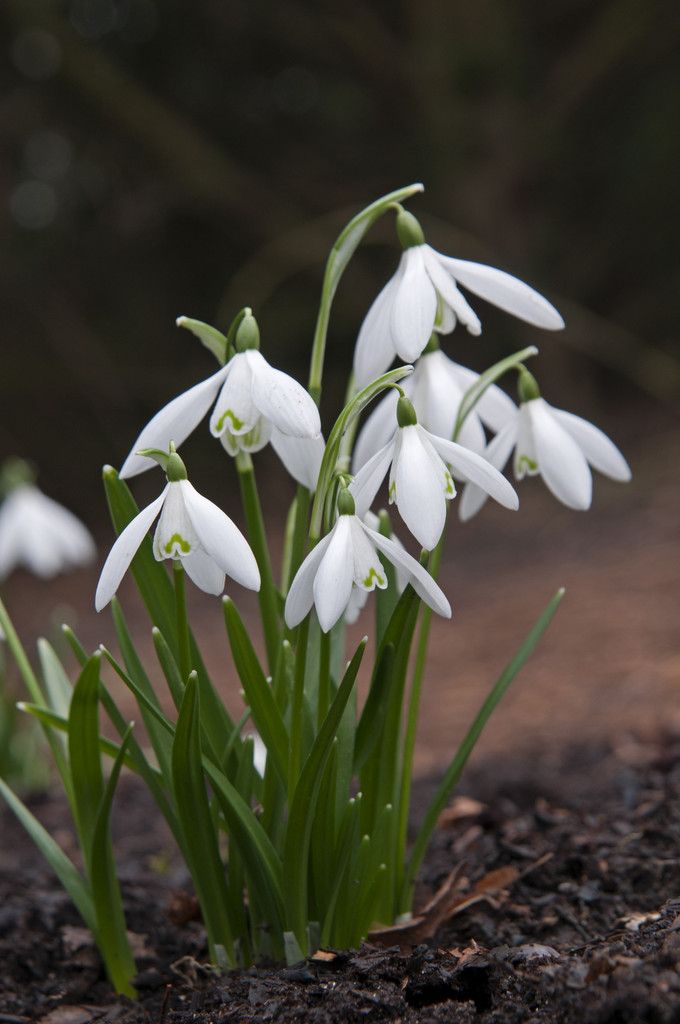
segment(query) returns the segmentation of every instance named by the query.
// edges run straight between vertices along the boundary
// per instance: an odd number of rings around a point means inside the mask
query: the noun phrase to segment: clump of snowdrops
[[[546,629],[562,596],[555,594],[493,687],[448,767],[412,844],[407,841],[413,758],[431,614],[451,617],[450,603],[436,582],[446,531],[448,504],[462,487],[458,508],[463,521],[478,511],[489,496],[511,511],[519,505],[516,492],[501,471],[514,451],[514,478],[539,474],[558,500],[578,510],[591,503],[591,466],[617,480],[629,479],[628,465],[610,440],[593,425],[547,404],[526,364],[538,351],[532,346],[510,355],[480,375],[457,364],[439,346],[458,325],[478,336],[482,324],[463,293],[477,295],[530,324],[551,331],[564,327],[558,311],[533,289],[501,270],[440,254],[430,247],[416,218],[400,205],[423,188],[416,184],[385,196],[358,214],[339,235],[326,264],[307,389],[268,363],[251,308],[241,309],[226,333],[186,316],[176,321],[209,348],[220,368],[166,405],[142,430],[120,471],[104,468],[104,485],[117,538],[103,567],[95,598],[97,610],[111,606],[120,651],[87,654],[71,630],[64,630],[82,669],[73,687],[56,659],[43,659],[41,680],[34,673],[3,608],[0,618],[32,699],[22,706],[41,722],[52,748],[78,832],[83,864],[74,865],[3,782],[0,789],[43,851],[95,935],[112,982],[119,991],[134,995],[134,973],[109,831],[109,813],[122,766],[143,778],[175,838],[193,879],[214,964],[230,966],[267,958],[293,963],[319,946],[356,946],[374,925],[390,925],[411,912],[414,882],[437,820],[486,721]],[[394,215],[402,254],[397,271],[374,301],[359,331],[347,400],[324,441],[318,410],[331,305],[344,270],[368,229],[385,214]],[[232,597],[221,598],[227,639],[246,703],[240,720],[232,719],[209,677],[190,628],[188,578],[209,594],[222,595],[226,580],[258,593],[265,653],[261,657]],[[234,462],[243,501],[243,531],[193,485],[178,449],[210,412],[210,432]],[[255,476],[256,453],[270,442],[298,486],[286,523],[283,564],[272,566]],[[157,665],[143,665],[115,594],[127,570],[132,572],[151,619]],[[100,675],[106,661],[135,697],[152,749],[143,749]],[[158,497],[140,512],[125,481],[147,470],[165,478]],[[373,505],[386,477],[389,505],[423,550],[418,560],[393,535],[392,519]],[[354,651],[345,651],[345,622],[356,620],[371,593],[374,605],[365,636]],[[176,711],[166,716],[152,679],[163,676]],[[371,682],[360,705],[355,684],[362,664]],[[99,718],[103,712],[120,736],[116,743],[102,736]],[[496,384],[506,374],[518,389],[518,406]],[[218,449],[226,473],[235,472]],[[359,418],[370,412],[357,437]]]

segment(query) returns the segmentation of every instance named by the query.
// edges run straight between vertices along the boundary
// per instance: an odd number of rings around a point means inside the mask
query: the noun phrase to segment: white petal
[[[539,471],[547,486],[559,501],[571,508],[582,510],[589,508],[592,500],[592,476],[585,456],[576,442],[554,416],[550,407],[541,397],[526,403],[531,423]]]
[[[216,402],[210,421],[210,429],[213,436],[218,437],[226,431],[237,436],[251,432],[260,414],[252,399],[252,372],[245,353],[238,353],[230,361],[225,368],[228,372]]]
[[[95,607],[98,612],[107,605],[117,590],[123,577],[145,536],[161,509],[166,497],[169,485],[167,485],[161,495],[134,518],[117,538],[102,569],[95,596]]]
[[[478,337],[481,333],[481,322],[457,287],[455,282],[447,270],[440,261],[439,254],[429,246],[424,246],[424,258],[428,274],[437,292],[446,306],[450,308],[456,319],[465,326],[470,334]]]
[[[453,497],[455,493],[448,471],[440,459],[433,459],[421,442],[419,425],[401,428],[399,449],[395,453],[390,486],[390,500],[394,500],[401,516],[411,533],[426,550],[432,550],[440,539],[446,519],[446,497]]]
[[[188,555],[181,557],[181,563],[187,574],[200,589],[209,594],[218,595],[223,592],[225,585],[225,573],[205,551],[200,548],[196,548]]]
[[[313,583],[314,601],[320,625],[323,632],[328,632],[343,614],[350,598],[353,583],[354,561],[352,546],[351,521],[356,518],[348,515],[340,515],[332,531],[330,541],[321,561]]]
[[[75,515],[58,503],[47,497],[33,484],[25,484],[14,489],[4,501],[0,510],[0,578],[4,578],[15,566],[22,563],[32,572],[42,578],[50,578],[62,571],[89,563],[96,554],[94,542],[89,532]]]
[[[428,438],[439,455],[452,468],[454,475],[465,481],[473,482],[479,486],[503,506],[513,510],[517,510],[519,503],[517,495],[511,484],[485,458],[453,442],[428,434]]]
[[[399,545],[393,540],[385,537],[363,525],[363,528],[377,548],[384,553],[389,560],[406,574],[410,583],[420,598],[437,613],[447,618],[451,618],[451,607],[444,594],[429,573],[411,556]]]
[[[451,439],[464,391],[452,369],[454,364],[439,350],[420,357],[412,377],[414,385],[411,397],[419,421],[427,430],[435,435]],[[459,440],[465,447],[481,452],[486,444],[486,437],[479,418],[474,410],[466,417]]]
[[[179,447],[198,425],[207,413],[227,375],[229,370],[229,363],[206,380],[194,386],[174,399],[156,414],[143,429],[134,444],[119,474],[121,478],[130,478],[156,465],[155,461],[136,454],[139,449],[156,448],[167,451],[171,439]]]
[[[373,591],[376,587],[384,590],[387,586],[387,577],[374,546],[370,542],[362,527],[360,520],[355,516],[349,516],[354,565],[353,580],[357,587],[367,592]]]
[[[313,584],[318,568],[332,537],[332,532],[320,540],[318,544],[311,550],[302,563],[295,576],[290,586],[285,606],[285,620],[288,627],[292,629],[300,623],[310,611],[314,602]]]
[[[300,384],[287,374],[271,367],[258,351],[247,351],[245,355],[250,365],[252,373],[252,394],[255,404],[261,413],[275,426],[284,433],[295,437],[314,438],[320,434],[321,427],[318,409],[310,394]]]
[[[359,471],[350,484],[349,490],[355,501],[356,513],[361,519],[368,512],[386,474],[393,456],[397,428],[395,418],[395,431],[390,441],[373,456]]]
[[[296,481],[312,491],[316,489],[319,472],[325,448],[324,438],[321,434],[314,438],[297,438],[282,433],[274,427],[271,434],[271,444],[288,472]]]
[[[623,455],[607,435],[593,424],[586,420],[569,412],[552,408],[553,414],[581,448],[589,463],[597,470],[612,479],[625,483],[631,479],[631,470]]]
[[[447,304],[440,300],[438,311],[437,322],[435,325],[436,332],[440,334],[446,334],[450,333],[454,330],[457,323],[457,318],[452,309]]]
[[[421,354],[433,331],[437,305],[437,296],[426,270],[422,252],[423,246],[416,246],[406,250],[402,258],[404,262],[404,271],[398,282],[391,310],[390,329],[394,347],[398,355],[407,362],[414,362]]]
[[[153,548],[155,558],[160,561],[166,558],[174,558],[183,556],[196,549],[200,543],[195,530],[186,510],[181,483],[176,481],[168,484],[166,497],[154,535]]]
[[[437,257],[442,264],[462,286],[502,309],[533,325],[550,330],[558,330],[564,328],[564,321],[556,309],[539,293],[517,278],[505,272],[480,263],[448,257],[437,252]]]
[[[247,588],[258,591],[260,587],[260,574],[254,554],[244,536],[228,516],[213,503],[198,493],[188,480],[182,480],[180,484],[187,512],[198,537],[201,546],[219,567],[234,580]]]
[[[498,385],[492,384],[486,390],[476,405],[474,410],[482,421],[486,425],[496,434],[510,421],[513,420],[517,412],[517,406]],[[479,374],[452,361],[447,359],[450,372],[455,376],[463,392],[467,391],[479,378]]]
[[[21,555],[21,511],[20,504],[17,510],[17,489],[7,497],[0,507],[0,579],[4,579],[15,567],[19,562]]]
[[[232,445],[241,450],[252,453],[262,450],[269,442],[274,426],[263,416],[259,416],[249,432],[236,435],[230,434],[227,430],[220,437],[224,447],[229,451]]]
[[[393,437],[397,426],[396,411],[398,396],[396,389],[389,389],[388,393],[377,404],[365,422],[358,436],[354,449],[352,459],[353,472],[355,473],[378,451]],[[407,386],[414,377],[402,382],[403,391],[407,392]],[[419,363],[417,363],[413,376],[417,375]]]
[[[405,270],[405,253],[402,257],[397,271],[380,292],[369,309],[360,329],[354,352],[354,374],[356,388],[361,390],[388,369],[396,355],[390,329],[391,311],[398,284]]]
[[[503,469],[509,458],[516,440],[517,429],[515,420],[506,424],[493,439],[486,448],[483,454],[490,464],[499,470]],[[481,509],[487,500],[488,495],[486,491],[472,483],[467,483],[464,487],[459,506],[459,517],[461,521],[467,521]]]

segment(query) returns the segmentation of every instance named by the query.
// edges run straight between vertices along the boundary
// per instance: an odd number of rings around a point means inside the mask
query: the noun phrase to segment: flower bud
[[[337,502],[338,511],[340,515],[355,515],[355,505],[354,498],[346,487],[345,487],[340,490]]]
[[[401,244],[404,249],[424,244],[425,240],[424,234],[419,222],[415,216],[401,207],[396,218],[396,228],[398,237]]]
[[[402,395],[397,402],[397,418],[398,426],[402,428],[409,426],[413,426],[417,424],[417,416],[413,405],[409,399]]]
[[[260,344],[260,338],[259,329],[256,319],[249,310],[242,319],[236,331],[234,343],[237,352],[242,352],[250,349],[259,350]]]

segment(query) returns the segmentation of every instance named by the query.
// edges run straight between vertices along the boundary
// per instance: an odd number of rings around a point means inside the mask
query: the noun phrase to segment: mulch
[[[137,1002],[116,998],[105,980],[98,954],[69,901],[10,815],[3,811],[0,859],[0,1024],[90,1024],[176,1024],[310,1021],[325,1024],[359,1021],[430,1022],[628,1024],[670,1024],[680,1020],[680,735],[623,736],[616,744],[594,743],[487,760],[470,769],[459,794],[442,818],[419,885],[417,907],[430,907],[410,928],[380,933],[358,951],[322,951],[294,968],[263,966],[221,974],[207,964],[205,936],[184,873],[162,828],[154,829],[147,798],[133,778],[123,779],[116,808],[117,855],[139,971]],[[64,807],[60,797],[45,795],[32,801],[35,814],[57,831],[60,843],[71,852],[73,839],[63,825]],[[421,813],[434,781],[422,780],[414,791],[414,819]]]

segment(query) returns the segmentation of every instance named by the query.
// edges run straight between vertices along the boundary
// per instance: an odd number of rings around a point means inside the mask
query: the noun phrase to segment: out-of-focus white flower
[[[120,534],[113,546],[102,570],[95,597],[95,607],[98,612],[111,600],[140,545],[155,519],[160,515],[153,542],[154,557],[159,561],[165,558],[179,559],[188,575],[199,588],[210,594],[220,594],[224,588],[226,574],[245,587],[257,591],[260,587],[260,575],[255,557],[243,535],[228,516],[213,503],[198,493],[186,478],[186,471],[180,458],[173,452],[168,459],[168,483],[160,496],[136,516]]]
[[[267,749],[259,733],[254,732],[246,734],[253,738],[253,766],[262,779],[265,773],[267,757]]]
[[[396,503],[400,515],[413,535],[426,550],[433,549],[441,537],[446,517],[446,501],[454,497],[456,492],[449,466],[457,477],[465,482],[472,481],[501,504],[514,510],[518,507],[518,498],[512,486],[486,459],[456,443],[430,433],[419,424],[412,405],[407,398],[398,400],[395,431],[390,441],[361,468],[348,488],[355,499],[358,515],[364,515],[371,505],[389,468],[389,501]]]
[[[355,587],[367,592],[387,588],[387,578],[378,554],[378,550],[401,570],[420,598],[441,616],[451,617],[451,609],[446,597],[427,571],[396,542],[383,536],[368,526],[351,511],[341,512],[333,528],[311,551],[301,565],[291,585],[285,605],[285,620],[290,629],[298,625],[315,605],[321,629],[327,633],[346,611]],[[354,509],[349,494],[343,493],[344,503],[339,501],[339,508]]]
[[[130,478],[152,467],[152,460],[139,454],[139,449],[154,448],[166,450],[171,439],[179,446],[199,424],[214,403],[209,428],[232,456],[240,451],[257,452],[270,440],[289,471],[297,480],[308,486],[319,450],[324,453],[318,409],[308,392],[287,374],[273,368],[255,348],[235,354],[228,363],[209,378],[174,399],[154,416],[139,435],[120,472],[121,478]],[[302,438],[310,442],[305,450],[294,443]]]
[[[481,323],[459,289],[459,285],[526,322],[551,331],[564,328],[564,321],[555,308],[535,290],[508,273],[479,263],[445,256],[424,242],[424,235],[415,217],[403,210],[397,216],[397,229],[404,249],[398,269],[373,302],[360,329],[354,356],[354,371],[357,387],[362,388],[385,371],[397,355],[407,363],[413,363],[421,355],[434,329],[447,334],[460,321],[473,336],[481,334]]]
[[[624,482],[631,479],[631,471],[621,452],[601,430],[581,417],[552,407],[535,390],[536,396],[522,403],[486,449],[485,454],[491,464],[499,470],[504,468],[514,448],[514,474],[518,481],[526,475],[541,475],[547,487],[560,502],[576,511],[589,509],[592,498],[592,478],[590,466],[614,480]],[[468,483],[464,490],[459,507],[459,516],[464,521],[470,519],[485,503],[487,495],[473,483]]]
[[[431,433],[439,437],[451,439],[463,395],[479,378],[478,374],[452,361],[439,349],[423,354],[416,363],[413,374],[401,381],[401,387],[414,406],[420,424]],[[480,454],[487,447],[483,424],[495,432],[499,431],[512,415],[516,405],[496,384],[489,386],[464,421],[457,441],[465,447]],[[355,473],[393,437],[398,397],[396,389],[390,389],[367,419],[357,439],[353,455],[353,467]]]
[[[76,516],[61,505],[43,494],[36,486],[30,483],[21,483],[11,491],[0,507],[0,579],[4,579],[15,567],[22,566],[41,578],[51,578],[58,573],[86,565],[94,559],[96,552],[95,544],[89,532]]]

